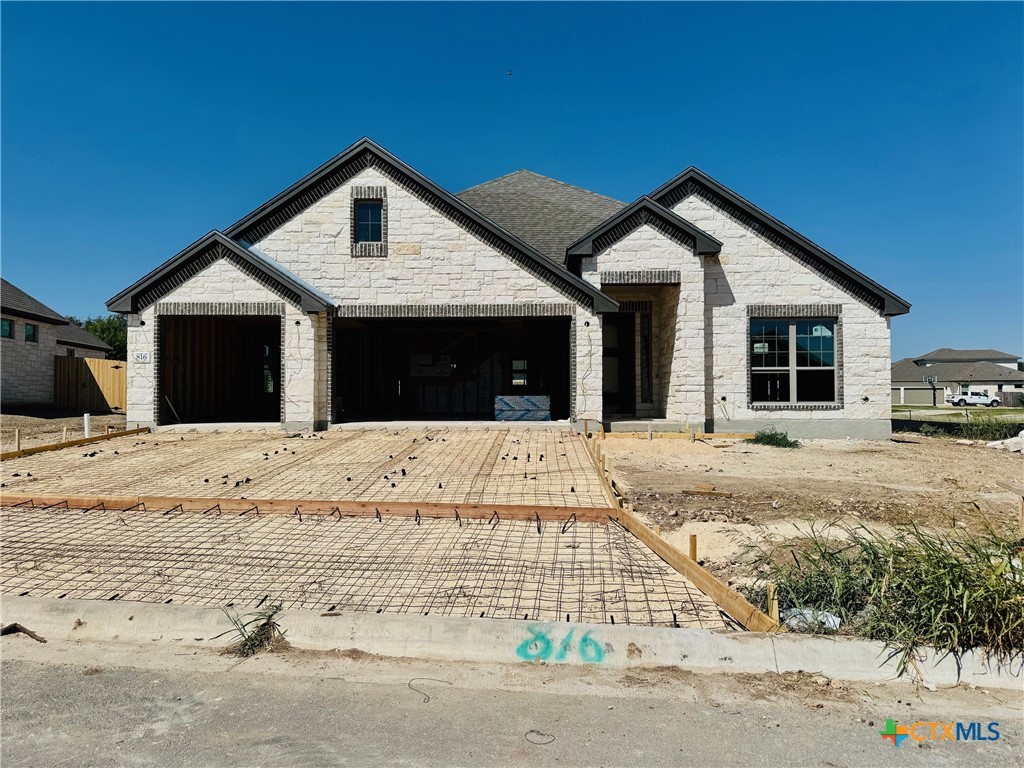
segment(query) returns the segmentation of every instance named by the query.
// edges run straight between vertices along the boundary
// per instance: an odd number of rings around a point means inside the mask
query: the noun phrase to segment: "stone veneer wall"
[[[628,280],[632,283],[676,280],[676,284],[664,289],[653,322],[660,342],[655,342],[653,351],[657,373],[655,379],[662,389],[663,415],[670,420],[703,424],[705,408],[705,378],[703,374],[704,344],[704,283],[702,265],[694,254],[693,243],[676,240],[648,224],[644,224],[591,257],[582,259],[582,277],[598,287],[602,287],[605,273],[614,280]]]
[[[480,307],[512,307],[512,314],[533,315],[564,314],[573,319],[571,379],[575,382],[572,397],[574,417],[595,419],[601,415],[601,338],[599,317],[512,259],[494,249],[417,197],[381,170],[373,166],[361,172],[253,245],[261,252],[339,302],[339,317],[481,317]],[[387,216],[383,256],[353,254],[352,225],[353,199],[367,195],[366,189],[373,188],[373,196],[386,198]]]
[[[57,353],[56,338],[57,326],[45,323],[4,314],[2,318],[10,320],[14,327],[14,338],[0,338],[0,397],[4,404],[49,404],[53,402],[54,357]],[[38,342],[25,342],[24,329],[26,321],[38,326]]]
[[[707,301],[704,318],[708,377],[706,415],[717,431],[742,431],[774,424],[799,437],[886,437],[890,434],[891,402],[890,379],[890,320],[803,264],[794,257],[696,194],[678,202],[673,211],[723,242],[721,255],[705,258],[704,291]],[[841,377],[837,388],[842,392],[842,407],[761,407],[749,405],[748,335],[750,314],[752,305],[765,305],[774,317],[785,313],[785,306],[793,307],[792,316],[810,316],[820,306],[822,316],[841,316]]]
[[[168,315],[279,315],[282,319],[282,424],[288,429],[308,429],[327,424],[326,324],[330,321],[322,314],[309,314],[287,302],[224,259],[215,262],[138,314],[129,314],[128,322],[128,425],[150,426],[156,423],[160,393],[156,384],[159,373],[159,319]],[[139,362],[134,355],[149,352],[149,362]]]

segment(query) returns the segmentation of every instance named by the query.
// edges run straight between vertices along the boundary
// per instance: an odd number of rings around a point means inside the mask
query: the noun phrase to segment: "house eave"
[[[685,183],[692,181],[709,189],[770,230],[774,230],[782,239],[787,240],[846,277],[850,281],[880,300],[881,313],[886,316],[895,316],[909,313],[912,305],[826,250],[698,169],[691,166],[650,193],[649,197],[661,203]]]

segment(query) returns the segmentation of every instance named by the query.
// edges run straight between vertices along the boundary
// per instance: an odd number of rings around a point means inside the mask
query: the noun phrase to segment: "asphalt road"
[[[2,639],[2,766],[380,766],[574,766],[745,766],[1020,765],[1022,757],[1021,696],[1011,692],[971,690],[915,691],[911,685],[844,684],[805,676],[715,676],[660,669],[600,670],[593,668],[523,665],[511,666],[439,663],[328,653],[293,652],[245,661],[175,648],[53,643],[41,645],[21,635]],[[908,724],[916,720],[1000,720],[1001,739],[993,742],[905,742],[898,750],[878,735],[887,716]]]

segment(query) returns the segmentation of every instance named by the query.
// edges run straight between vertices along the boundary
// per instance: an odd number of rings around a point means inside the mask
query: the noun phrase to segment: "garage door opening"
[[[281,322],[278,316],[162,316],[160,320],[160,359],[159,424],[227,422],[279,422],[281,417]]]
[[[570,319],[558,318],[460,319],[396,319],[338,320],[335,325],[333,353],[334,411],[332,421],[410,419],[494,420],[496,396],[530,396],[533,403],[550,401],[550,419],[568,419],[570,407]]]

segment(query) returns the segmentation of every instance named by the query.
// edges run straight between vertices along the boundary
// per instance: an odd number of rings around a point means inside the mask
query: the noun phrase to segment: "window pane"
[[[4,318],[0,323],[0,336],[7,338],[13,338],[13,325],[11,321]]]
[[[382,242],[382,217],[383,205],[381,201],[357,202],[356,209],[356,242]]]
[[[751,320],[751,364],[753,368],[770,367],[783,367],[789,365],[789,321]]]
[[[752,377],[752,402],[790,402],[789,371],[774,371],[772,372],[753,372]]]
[[[835,402],[835,369],[823,369],[821,370],[803,370],[797,371],[797,402]]]
[[[820,367],[832,364],[834,349],[834,321],[826,320],[813,320],[809,321],[798,321],[796,325],[797,367]]]
[[[37,342],[38,327],[33,324],[25,323],[25,340],[31,342]]]

